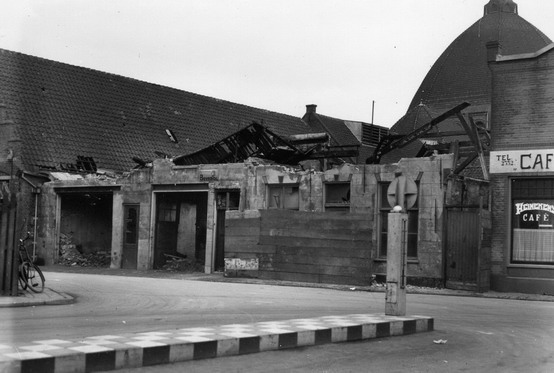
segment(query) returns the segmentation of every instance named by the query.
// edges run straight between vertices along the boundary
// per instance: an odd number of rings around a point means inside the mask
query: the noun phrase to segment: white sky
[[[344,119],[371,122],[373,101],[375,101],[374,123],[390,127],[405,113],[412,98],[428,70],[443,51],[455,38],[483,15],[483,7],[489,0],[147,0],[0,0],[0,48],[121,75],[247,105],[300,117],[305,113],[305,104],[318,104],[318,113]],[[521,15],[554,40],[554,0],[516,0]]]

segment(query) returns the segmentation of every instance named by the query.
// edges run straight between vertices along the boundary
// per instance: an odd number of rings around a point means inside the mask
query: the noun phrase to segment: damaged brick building
[[[520,17],[512,0],[490,0],[481,19],[461,34],[447,49],[430,70],[405,115],[390,130],[373,124],[337,119],[318,114],[315,105],[308,105],[302,119],[282,114],[0,49],[0,177],[4,202],[10,196],[18,201],[16,236],[27,230],[34,231],[34,251],[48,264],[59,260],[61,244],[70,241],[84,253],[107,251],[111,268],[159,269],[169,257],[187,257],[207,272],[225,270],[228,275],[334,283],[367,284],[373,276],[385,275],[386,255],[386,190],[395,173],[402,172],[418,183],[418,203],[410,210],[408,275],[412,282],[478,290],[488,290],[494,271],[505,271],[498,264],[499,247],[491,251],[491,237],[496,237],[490,214],[495,202],[489,193],[488,158],[493,114],[491,76],[487,61],[486,43],[499,37],[505,54],[533,53],[551,43],[547,37]]]

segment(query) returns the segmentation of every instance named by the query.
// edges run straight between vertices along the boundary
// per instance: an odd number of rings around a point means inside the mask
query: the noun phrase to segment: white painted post
[[[385,308],[385,315],[402,316],[406,315],[406,283],[407,261],[407,228],[408,214],[399,212],[391,212],[388,215],[387,253],[386,301]]]
[[[388,215],[387,250],[387,269],[385,315],[404,316],[406,313],[406,296],[407,262],[408,222],[407,210],[414,205],[417,198],[417,184],[405,176],[400,172],[395,172],[395,178],[391,183],[387,191],[387,198],[392,210]]]

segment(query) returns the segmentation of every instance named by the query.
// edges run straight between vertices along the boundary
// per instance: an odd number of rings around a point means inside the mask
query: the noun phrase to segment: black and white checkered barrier
[[[432,331],[434,327],[434,320],[428,317],[420,316],[398,317],[369,314],[356,314],[343,316],[334,316],[248,324],[235,324],[212,327],[186,328],[169,331],[161,331],[120,335],[109,335],[90,337],[80,340],[60,340],[56,339],[37,341],[16,346],[0,345],[0,372],[28,373],[32,372],[49,373],[102,371],[131,368],[199,359],[212,358],[331,343],[362,340]]]

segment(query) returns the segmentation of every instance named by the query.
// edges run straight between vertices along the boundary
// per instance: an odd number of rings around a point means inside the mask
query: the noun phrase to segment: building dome
[[[503,55],[508,55],[534,52],[550,44],[551,40],[543,33],[523,18],[519,16],[517,4],[510,0],[491,0],[485,5],[483,17],[473,24],[452,42],[438,59],[427,74],[413,98],[407,112],[423,103],[434,113],[438,115],[464,102],[472,104],[464,112],[484,112],[486,117],[490,117],[491,87],[491,74],[488,67],[486,44],[491,41],[499,41]],[[391,129],[391,133],[406,134],[414,130],[412,121],[400,119]],[[416,156],[412,155],[403,154],[403,156]]]

